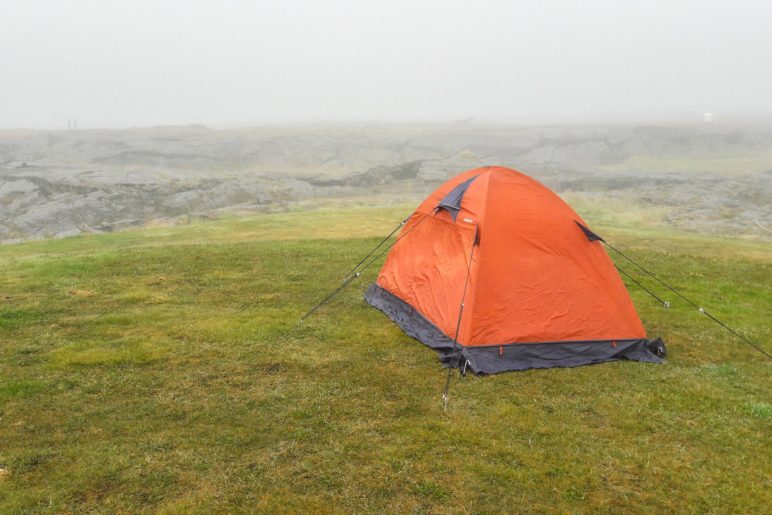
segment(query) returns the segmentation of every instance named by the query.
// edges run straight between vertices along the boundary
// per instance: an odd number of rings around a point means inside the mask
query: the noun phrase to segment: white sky
[[[80,127],[114,127],[185,123],[236,124],[362,120],[425,121],[467,118],[515,122],[558,122],[658,119],[713,113],[717,116],[772,116],[772,0],[589,0],[585,1],[533,0],[428,0],[166,1],[0,0],[0,127],[64,128],[68,117],[77,117]]]

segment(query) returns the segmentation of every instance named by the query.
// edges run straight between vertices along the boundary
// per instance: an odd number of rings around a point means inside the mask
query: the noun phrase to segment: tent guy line
[[[475,228],[475,235],[472,240],[467,267],[467,269],[461,301],[459,306],[459,310],[454,338],[453,353],[457,352],[459,331],[460,331],[464,307],[464,303],[466,296],[471,268],[474,255],[474,250],[477,245],[477,228]],[[448,367],[448,371],[447,378],[442,396],[443,405],[445,410],[447,410],[449,395],[449,391],[452,374],[452,367]],[[467,364],[469,360],[465,360],[462,373],[465,374]]]
[[[409,234],[432,213],[427,213],[424,217],[404,234],[397,237],[397,239],[358,270],[356,269],[376,251],[395,233],[405,224],[409,217],[398,224],[396,228],[374,248],[345,276],[342,284],[331,292],[318,303],[299,318],[298,326],[302,324],[304,320],[332,299],[352,282],[361,275],[362,272],[368,268],[386,252]]]
[[[662,299],[636,279],[626,271],[619,266],[615,265],[616,269],[630,280],[639,287],[660,303],[666,308],[670,308],[670,303]]]
[[[768,358],[772,360],[772,356],[767,352],[758,344],[754,342],[713,315],[704,308],[699,305],[682,294],[672,286],[661,279],[655,274],[648,270],[615,247],[601,238],[602,243],[617,253],[645,273],[653,278],[662,285],[682,299],[698,311],[737,337],[745,343],[749,345]],[[659,298],[655,296],[659,301]]]
[[[361,265],[374,253],[387,241],[404,225],[406,224],[409,218],[409,217],[402,221],[375,247],[346,274],[344,281],[356,272],[357,268]]]

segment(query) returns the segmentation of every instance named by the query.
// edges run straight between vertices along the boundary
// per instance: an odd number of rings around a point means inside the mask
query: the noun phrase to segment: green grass
[[[772,153],[765,150],[754,152],[745,152],[738,154],[717,151],[714,156],[704,155],[697,156],[683,155],[634,155],[621,162],[603,166],[600,168],[608,171],[643,172],[655,170],[671,173],[712,173],[730,176],[734,176],[765,173],[772,168]]]
[[[662,511],[762,513],[771,502],[772,425],[768,360],[669,295],[674,307],[666,311],[632,286],[631,293],[650,334],[666,338],[671,360],[662,366],[623,362],[571,369],[549,369],[454,380],[449,411],[444,413],[439,398],[445,377],[434,352],[407,337],[381,313],[366,306],[361,294],[377,272],[373,266],[356,284],[298,328],[298,316],[316,301],[410,209],[399,208],[330,210],[224,219],[181,226],[0,247],[0,469],[0,512],[52,511],[275,512],[383,511],[452,512],[641,512]],[[772,245],[765,243],[669,233],[589,211],[585,213],[594,229],[664,276],[719,316],[770,349],[772,294]]]

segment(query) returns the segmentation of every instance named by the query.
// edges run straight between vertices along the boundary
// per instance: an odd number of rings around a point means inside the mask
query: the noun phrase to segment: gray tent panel
[[[654,353],[660,349],[664,355],[664,346],[660,340],[634,339],[607,341],[571,341],[561,342],[507,343],[468,347],[459,344],[454,348],[453,338],[445,334],[435,325],[410,305],[374,283],[370,286],[365,295],[365,300],[372,306],[382,311],[408,335],[439,352],[441,362],[449,367],[461,366],[468,361],[468,368],[477,374],[490,374],[514,370],[525,370],[531,368],[572,367],[626,359],[640,362],[663,363],[663,359]]]
[[[466,191],[478,176],[476,175],[459,184],[452,190],[439,202],[438,206],[447,209],[454,221],[455,221],[461,206],[461,202]]]

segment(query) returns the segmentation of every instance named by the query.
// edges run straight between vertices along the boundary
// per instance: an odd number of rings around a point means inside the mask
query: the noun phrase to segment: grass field
[[[448,413],[443,412],[440,396],[445,377],[434,352],[407,337],[381,313],[365,305],[361,294],[377,272],[376,268],[300,327],[295,327],[300,314],[338,283],[347,270],[410,210],[408,206],[273,214],[0,247],[0,512],[49,511],[275,512],[391,511],[444,512],[765,512],[772,503],[772,411],[769,361],[672,296],[668,311],[631,285],[631,294],[650,335],[665,338],[671,356],[666,366],[621,362],[571,369],[540,370],[454,380]],[[593,228],[771,351],[772,244],[677,234],[591,211],[584,213]]]
[[[731,176],[766,173],[772,166],[772,153],[763,150],[755,152],[743,152],[734,154],[725,152],[717,152],[715,156],[671,155],[661,155],[657,156],[645,155],[634,155],[618,163],[603,166],[600,168],[610,171],[634,172],[655,170],[671,173],[714,173]]]

